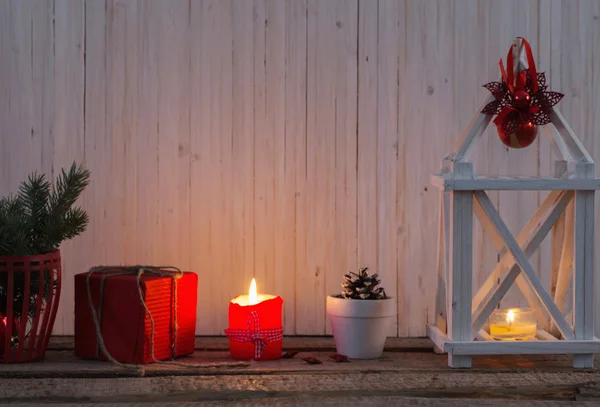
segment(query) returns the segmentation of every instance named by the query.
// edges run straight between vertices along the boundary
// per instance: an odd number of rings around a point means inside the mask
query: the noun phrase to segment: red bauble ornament
[[[531,122],[526,123],[526,124],[519,126],[515,132],[510,134],[504,134],[499,127],[498,130],[498,134],[502,142],[509,147],[518,149],[526,147],[530,145],[535,141],[537,134],[537,126]]]
[[[4,314],[0,313],[0,357],[4,352],[5,348],[6,334],[8,333],[7,324],[7,318]],[[19,321],[15,316],[13,319],[11,336],[15,336],[18,335]]]
[[[516,107],[521,108],[529,106],[530,96],[525,90],[517,90],[514,94],[514,103]]]

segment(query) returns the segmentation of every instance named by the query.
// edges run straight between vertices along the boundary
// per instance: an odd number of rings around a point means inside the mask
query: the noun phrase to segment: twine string
[[[151,325],[150,340],[150,352],[153,362],[158,363],[180,366],[188,368],[213,367],[209,365],[176,362],[172,360],[166,361],[160,361],[155,358],[154,349],[154,339],[155,329],[154,320],[151,313],[146,304],[142,290],[141,277],[145,273],[172,278],[174,302],[174,315],[173,344],[172,357],[176,358],[177,340],[177,280],[183,276],[183,272],[178,268],[171,266],[151,266],[137,265],[135,266],[99,266],[91,268],[86,277],[86,281],[88,301],[96,331],[97,343],[96,356],[99,357],[99,351],[102,351],[108,360],[115,365],[124,368],[136,370],[143,376],[145,371],[143,366],[136,364],[122,363],[116,360],[110,353],[106,347],[101,330],[100,321],[102,310],[104,291],[104,283],[106,279],[110,277],[127,275],[136,276],[136,280],[139,298]],[[102,273],[100,288],[99,312],[97,312],[93,304],[90,281],[93,274]],[[112,273],[107,273],[110,271],[115,271]]]

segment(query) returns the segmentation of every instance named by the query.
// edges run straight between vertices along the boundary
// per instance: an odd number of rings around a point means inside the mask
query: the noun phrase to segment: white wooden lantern
[[[594,191],[600,188],[600,179],[595,177],[595,163],[557,109],[552,109],[552,123],[540,128],[549,139],[555,151],[562,159],[555,162],[554,177],[494,177],[474,175],[470,159],[476,144],[494,116],[479,113],[485,105],[494,99],[490,96],[475,115],[450,155],[443,160],[441,172],[432,177],[432,184],[440,189],[440,223],[436,309],[436,323],[427,327],[428,335],[434,343],[437,351],[448,353],[448,365],[455,368],[470,368],[472,355],[519,354],[572,354],[574,368],[593,368],[593,353],[600,352],[600,340],[594,337],[593,317],[594,305]],[[535,309],[538,326],[535,340],[515,341],[498,341],[493,339],[484,327],[491,314],[514,282],[531,308]],[[512,235],[488,196],[485,190],[549,190],[549,195],[516,238]],[[472,249],[473,213],[498,251],[500,261],[474,297],[472,293]],[[553,227],[561,239],[553,239],[553,250],[560,253],[555,275],[556,287],[551,294],[544,288],[529,262],[529,258]],[[573,326],[567,321],[565,307],[570,277],[573,284]],[[527,67],[520,40],[515,40],[515,68],[521,70]]]

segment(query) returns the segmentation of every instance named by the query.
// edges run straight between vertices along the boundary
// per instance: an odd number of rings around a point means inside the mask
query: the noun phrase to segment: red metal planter
[[[27,256],[0,256],[0,363],[19,363],[36,361],[44,358],[55,319],[60,296],[61,282],[61,264],[60,251],[58,250],[47,254]]]

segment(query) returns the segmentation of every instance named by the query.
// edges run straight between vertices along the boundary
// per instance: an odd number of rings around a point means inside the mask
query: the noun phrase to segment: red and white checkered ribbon
[[[225,333],[230,340],[237,342],[248,342],[253,343],[255,347],[254,352],[254,359],[257,360],[261,357],[268,343],[280,341],[283,339],[283,328],[261,330],[259,318],[257,311],[252,311],[249,316],[247,322],[248,326],[248,330],[240,329],[226,329]]]

